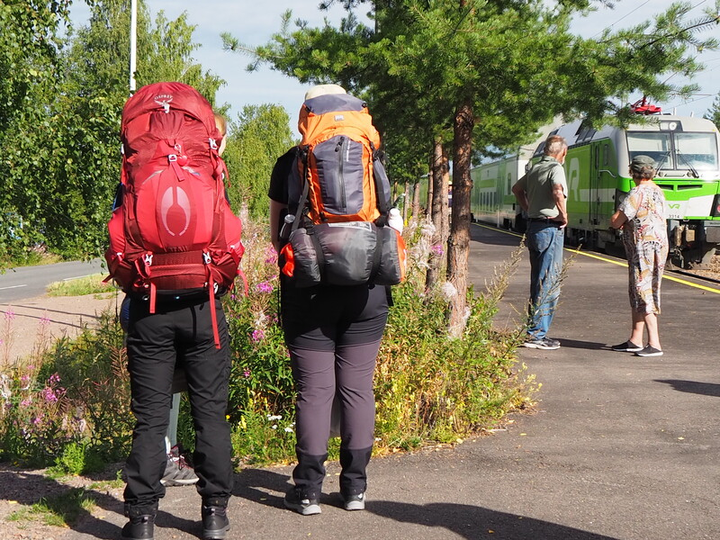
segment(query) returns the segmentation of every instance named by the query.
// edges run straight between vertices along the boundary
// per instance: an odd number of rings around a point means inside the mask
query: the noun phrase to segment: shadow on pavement
[[[236,475],[233,495],[247,500],[256,503],[275,508],[284,508],[283,501],[284,494],[291,485],[289,476],[262,469],[246,469]],[[325,502],[323,498],[320,502]]]
[[[0,499],[10,500],[18,503],[18,511],[32,506],[42,500],[52,508],[55,500],[67,500],[79,494],[82,489],[82,495],[93,500],[94,504],[108,512],[123,514],[123,504],[110,494],[102,491],[84,488],[77,488],[59,483],[41,474],[8,467],[4,467],[0,472]],[[78,532],[90,533],[94,538],[112,540],[116,540],[120,535],[120,528],[104,519],[99,519],[78,505],[78,516],[72,523],[66,523],[69,528]],[[21,520],[17,527],[22,528]]]
[[[522,238],[516,234],[518,233],[512,233],[506,230],[490,228],[495,234],[490,234],[486,226],[474,224],[471,228],[471,240],[485,244],[491,245],[508,246],[518,246]],[[506,234],[496,234],[499,231]]]
[[[670,385],[676,391],[716,397],[720,397],[720,384],[681,380],[674,380],[657,380],[653,381]]]
[[[398,521],[445,529],[469,540],[477,540],[482,538],[512,540],[540,539],[545,540],[616,540],[609,537],[531,518],[496,511],[480,507],[447,503],[436,503],[424,505],[368,500],[367,510],[377,515]],[[442,538],[442,532],[438,532],[438,538]]]
[[[561,338],[558,338],[561,343],[561,346],[565,348],[583,349],[592,350],[597,350],[608,349],[609,351],[609,346],[604,343],[591,342]]]

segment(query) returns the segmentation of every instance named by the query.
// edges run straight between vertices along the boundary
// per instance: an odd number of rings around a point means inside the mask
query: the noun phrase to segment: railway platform
[[[367,511],[345,512],[337,501],[337,463],[329,466],[321,516],[303,517],[282,508],[282,497],[289,484],[290,466],[247,470],[237,475],[235,495],[228,510],[233,524],[228,539],[365,539],[630,540],[716,539],[720,537],[720,376],[718,365],[718,316],[720,288],[687,278],[668,277],[663,284],[663,313],[659,320],[664,356],[647,358],[609,351],[608,345],[627,339],[630,326],[625,262],[589,252],[572,256],[551,336],[560,340],[563,347],[554,351],[519,349],[520,358],[541,385],[536,412],[514,416],[504,428],[450,448],[437,448],[372,460],[370,467]],[[193,488],[171,488],[162,502],[154,539],[160,540],[197,538],[200,501]],[[519,244],[518,236],[473,224],[470,273],[478,291]],[[514,325],[525,308],[529,287],[529,267],[526,254],[510,282],[496,325]],[[124,519],[117,504],[109,506],[103,519],[89,518],[59,537],[64,539],[117,538]]]

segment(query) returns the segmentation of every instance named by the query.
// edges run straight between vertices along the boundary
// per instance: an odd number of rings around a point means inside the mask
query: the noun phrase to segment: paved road
[[[0,303],[4,303],[43,295],[49,283],[76,278],[103,272],[103,264],[99,258],[88,262],[68,262],[49,265],[22,267],[8,270],[0,274]]]
[[[717,365],[717,317],[720,295],[712,288],[695,288],[677,281],[665,280],[661,324],[665,356],[645,359],[607,350],[607,345],[627,339],[629,327],[626,269],[620,263],[578,254],[569,272],[552,334],[564,344],[560,351],[519,350],[522,361],[542,385],[536,414],[516,416],[506,430],[470,441],[451,449],[429,450],[371,461],[368,511],[348,513],[337,506],[337,464],[330,464],[321,516],[304,517],[282,509],[282,496],[288,485],[290,467],[247,470],[237,475],[236,490],[230,509],[233,539],[372,539],[633,540],[720,539],[720,376]],[[161,540],[197,538],[200,500],[193,488],[170,488],[161,506],[155,538]],[[507,259],[519,241],[512,236],[473,225],[471,276],[478,289],[492,276],[494,267]],[[74,540],[118,538],[124,520],[118,501],[102,495],[103,519],[89,517],[60,538]],[[529,269],[525,259],[511,282],[496,324],[511,324],[525,308]]]

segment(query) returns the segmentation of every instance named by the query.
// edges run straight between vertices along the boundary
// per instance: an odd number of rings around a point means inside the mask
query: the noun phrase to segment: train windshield
[[[678,168],[690,167],[699,171],[706,170],[718,170],[718,155],[717,144],[714,133],[681,133],[679,132],[674,134],[675,142],[675,151]]]
[[[715,133],[709,132],[628,132],[627,137],[630,161],[635,155],[648,155],[658,163],[661,170],[685,170],[698,171],[717,170],[719,166],[717,141]]]

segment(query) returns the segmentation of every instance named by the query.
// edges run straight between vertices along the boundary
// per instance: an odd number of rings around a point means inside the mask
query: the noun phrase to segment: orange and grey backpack
[[[320,284],[339,285],[354,285],[372,282],[381,285],[392,285],[403,281],[405,273],[405,246],[401,234],[386,225],[391,203],[391,187],[381,159],[379,134],[373,125],[367,106],[362,100],[347,94],[325,94],[306,100],[301,108],[298,127],[302,136],[288,188],[290,213],[286,218],[287,229],[281,233],[281,239],[288,242],[281,251],[281,268],[284,275],[292,279],[297,287],[306,287]]]

